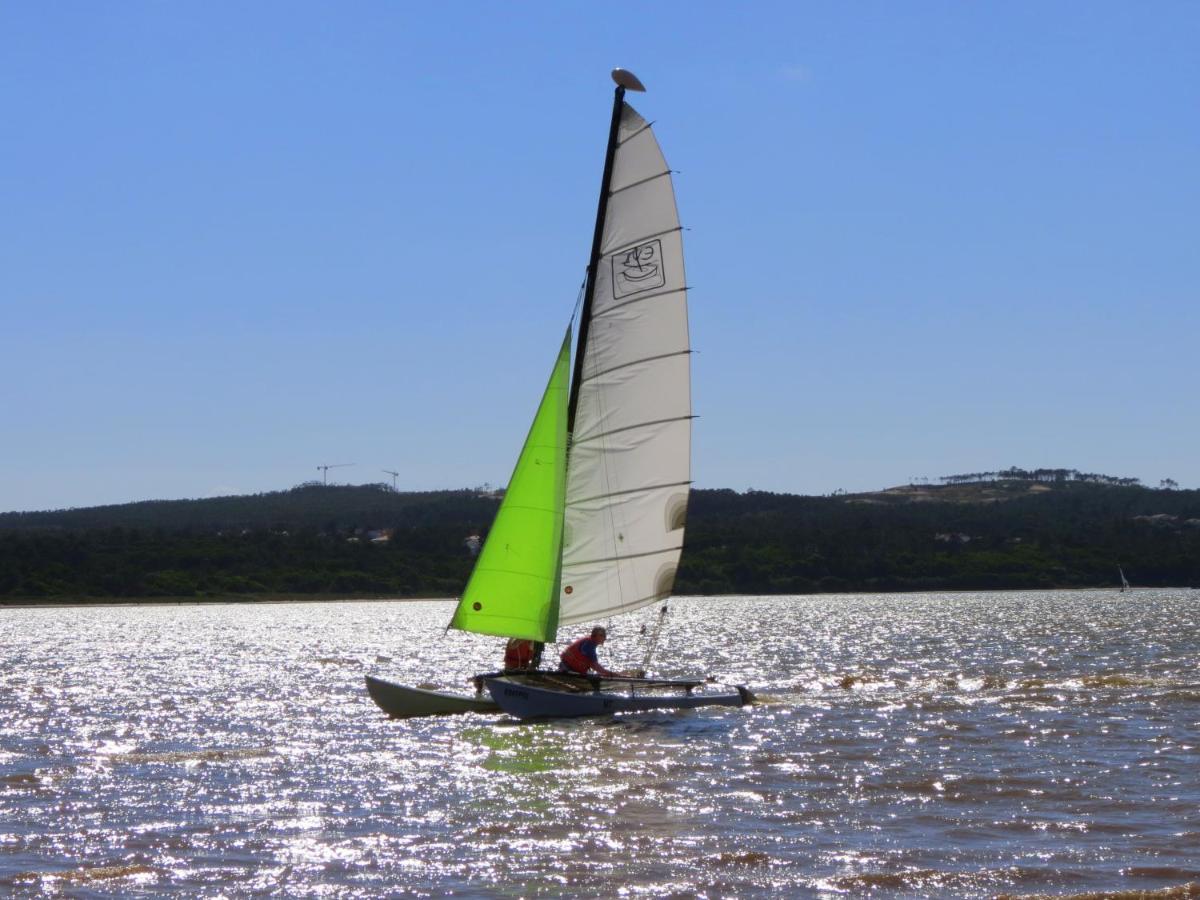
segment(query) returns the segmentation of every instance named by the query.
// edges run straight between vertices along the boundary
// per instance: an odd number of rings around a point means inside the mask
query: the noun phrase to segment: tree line
[[[1096,473],[1084,473],[1075,469],[1053,468],[1023,469],[1016,466],[1003,470],[942,476],[938,480],[943,484],[952,485],[1013,480],[1047,483],[1061,483],[1069,481],[1079,481],[1088,483],[1130,487],[1142,484],[1138,477],[1119,477]],[[1171,479],[1163,479],[1159,487],[1176,488],[1178,483]]]
[[[1043,493],[1013,492],[1010,499],[964,502],[961,487],[939,499],[950,488],[931,487],[932,500],[914,502],[889,494],[812,497],[756,491],[692,490],[677,594],[773,593],[1088,587],[1116,586],[1120,564],[1134,586],[1200,586],[1200,491],[1155,489],[1064,478]],[[474,561],[467,538],[485,534],[500,501],[493,492],[465,491],[401,494],[383,487],[305,487],[296,491],[252,496],[0,516],[0,597],[13,600],[258,596],[297,594],[453,596],[461,592]]]

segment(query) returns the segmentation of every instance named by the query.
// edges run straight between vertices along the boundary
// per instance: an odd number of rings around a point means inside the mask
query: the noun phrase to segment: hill
[[[753,491],[693,490],[685,549],[676,588],[678,593],[785,593],[1104,586],[1116,584],[1118,564],[1136,585],[1200,585],[1200,491],[1148,489],[1128,480],[1048,479],[999,477],[934,485],[909,485],[872,493],[815,497]],[[308,486],[253,496],[153,502],[44,512],[0,514],[0,597],[33,599],[304,594],[451,596],[461,591],[473,562],[468,537],[485,533],[499,503],[496,494],[470,490],[416,493],[396,492],[385,486]]]
[[[1200,491],[1155,490],[1139,487],[1068,481],[1049,485],[1019,480],[927,487],[908,486],[875,493],[821,498],[725,491],[694,491],[679,588],[698,593],[718,592],[722,585],[736,584],[738,591],[770,593],[1078,587],[1098,587],[1118,583],[1117,566],[1122,564],[1133,583],[1143,585],[1200,585]]]
[[[125,504],[34,512],[0,512],[0,532],[28,530],[90,530],[110,528],[161,529],[170,531],[291,530],[313,529],[333,533],[361,527],[384,527],[398,524],[425,525],[448,520],[477,521],[476,527],[485,527],[494,515],[498,502],[496,493],[477,490],[421,492],[398,492],[383,484],[352,486],[338,485],[324,486],[319,482],[308,482],[288,490],[257,494],[198,499],[145,501]]]

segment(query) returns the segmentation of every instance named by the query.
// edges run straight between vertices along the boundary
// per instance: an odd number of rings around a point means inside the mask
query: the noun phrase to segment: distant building
[[[965,544],[971,541],[972,538],[968,535],[960,533],[936,533],[934,539],[941,542]]]

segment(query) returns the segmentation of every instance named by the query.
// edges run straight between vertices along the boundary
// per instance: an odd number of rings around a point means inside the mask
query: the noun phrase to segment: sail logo
[[[660,240],[653,240],[618,252],[611,257],[613,292],[614,298],[620,298],[645,291],[663,287],[665,283],[665,274],[662,263],[662,249]]]

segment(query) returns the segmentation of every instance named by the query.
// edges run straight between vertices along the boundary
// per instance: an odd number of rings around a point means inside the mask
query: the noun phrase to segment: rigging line
[[[569,324],[572,328],[578,316],[583,302],[586,289],[586,276],[582,283],[581,283],[574,306]]]
[[[684,350],[654,355],[633,360],[600,371],[587,374],[581,380],[581,384],[593,381],[625,368],[651,362],[682,356],[689,356],[693,351],[689,348]]]
[[[616,310],[622,309],[628,305],[677,293],[685,292],[690,290],[690,286],[685,285],[683,286],[646,294],[609,306],[598,312],[593,313],[592,319],[594,321],[599,318],[603,317]]]
[[[611,430],[594,436],[581,438],[575,441],[574,445],[585,443],[589,441],[599,440],[618,433],[651,426],[674,423],[699,418],[695,413],[681,416],[636,423]],[[690,480],[681,484],[690,484]]]
[[[657,619],[651,629],[650,638],[643,659],[641,667],[643,672],[648,670],[653,656],[656,651],[667,614],[669,598],[665,598]]]
[[[610,190],[609,194],[610,198],[622,192],[646,183],[671,174],[671,170],[667,169],[662,172],[652,175],[615,189]]]
[[[642,127],[625,138],[618,141],[617,144],[618,147],[622,146],[626,143],[652,127],[655,122],[653,121],[645,122],[645,123]]]
[[[628,489],[594,496],[573,501],[571,505],[575,505],[618,496],[625,496],[645,492],[649,492],[674,487],[688,486],[694,482],[688,481],[682,481],[673,483],[653,485],[645,487]]]
[[[617,247],[611,250],[607,250],[602,253],[602,257],[607,256],[611,256],[636,247],[647,241],[665,236],[674,233],[684,231],[682,225],[642,236],[632,242]]]
[[[603,558],[575,561],[571,563],[574,566],[592,565],[598,563],[629,560],[640,558],[644,558],[671,552],[678,552],[682,550],[682,545],[680,545],[635,554],[619,555]]]

